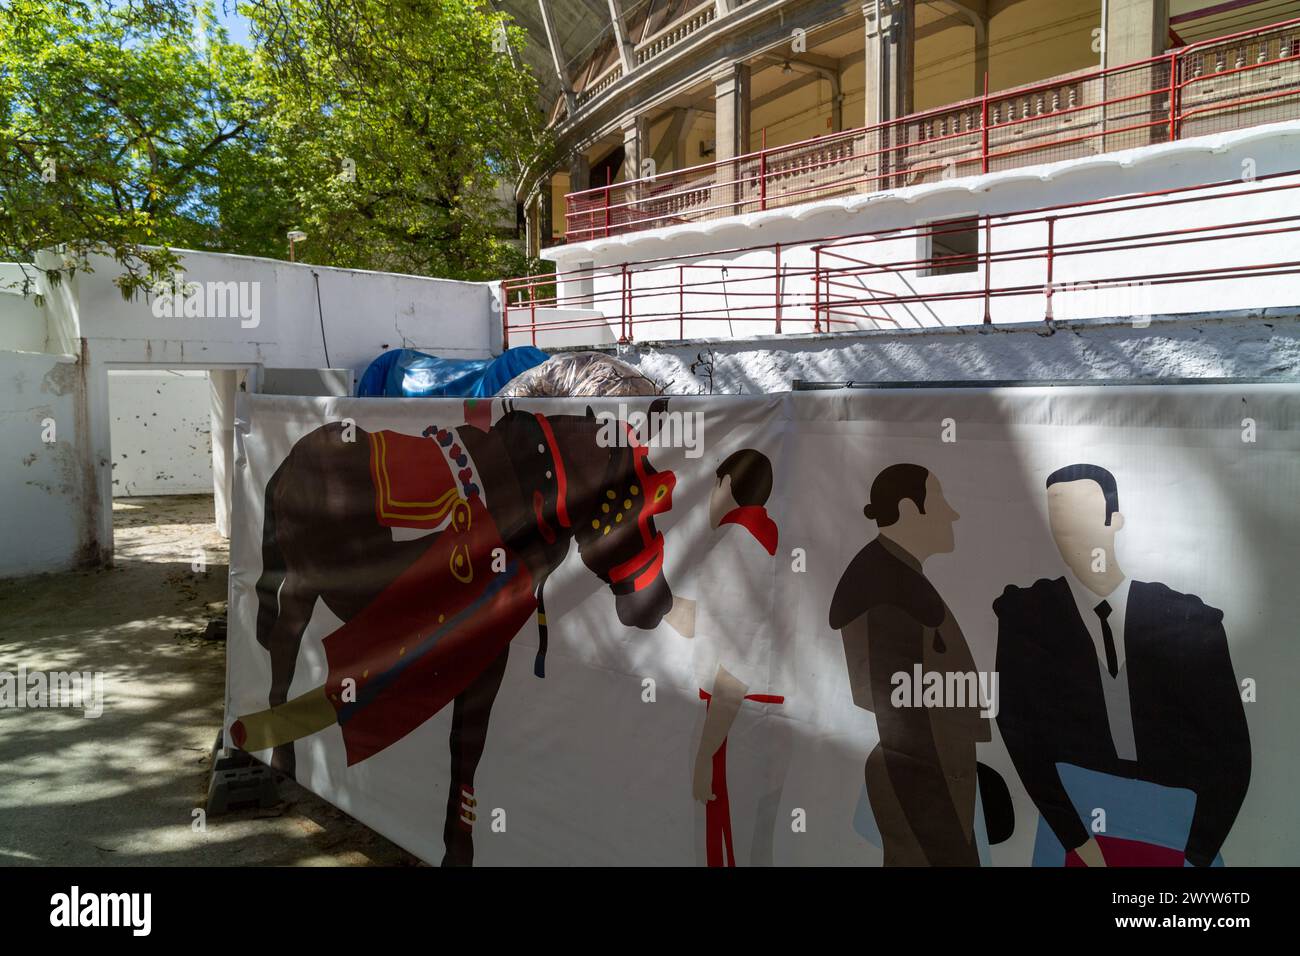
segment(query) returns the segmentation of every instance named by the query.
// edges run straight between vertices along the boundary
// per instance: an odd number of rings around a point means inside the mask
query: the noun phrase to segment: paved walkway
[[[204,830],[195,830],[193,810],[205,804],[211,748],[221,722],[225,644],[203,638],[208,620],[225,615],[228,549],[212,523],[212,496],[117,499],[114,508],[116,564],[110,569],[0,581],[0,671],[103,671],[103,715],[92,719],[75,710],[0,708],[0,865],[251,865],[339,865],[412,864],[415,858],[293,783],[281,784],[282,806],[272,811],[246,811],[208,820]],[[207,573],[191,570],[201,549]]]

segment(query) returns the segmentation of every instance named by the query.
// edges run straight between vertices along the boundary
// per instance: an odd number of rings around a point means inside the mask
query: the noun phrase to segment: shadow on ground
[[[211,749],[222,720],[225,643],[205,638],[208,621],[225,616],[228,549],[212,522],[211,495],[120,499],[114,505],[116,559],[114,568],[0,581],[0,671],[98,671],[103,673],[103,715],[92,719],[79,710],[0,708],[0,865],[411,865],[414,857],[289,780],[280,784],[281,804],[273,810],[248,810],[212,818],[196,830],[194,811],[206,803]]]

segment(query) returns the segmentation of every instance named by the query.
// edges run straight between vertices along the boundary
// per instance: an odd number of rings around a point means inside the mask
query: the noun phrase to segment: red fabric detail
[[[420,726],[460,693],[506,648],[536,608],[533,580],[525,565],[507,550],[507,560],[516,570],[508,577],[491,571],[492,550],[504,546],[487,510],[476,496],[468,501],[419,558],[363,610],[323,640],[329,671],[326,681],[327,696],[339,716],[349,766],[374,755]],[[356,704],[343,700],[343,680],[355,680]],[[453,618],[478,602],[461,622]]]
[[[721,519],[720,524],[737,524],[749,531],[770,555],[775,555],[778,541],[778,528],[762,506],[739,506],[728,513]]]
[[[1095,838],[1107,867],[1182,867],[1185,859],[1183,851],[1138,841],[1099,835]],[[1068,867],[1081,867],[1086,866],[1073,849],[1066,853],[1064,865]]]
[[[706,804],[706,859],[708,867],[735,867],[735,862],[726,774],[726,754],[727,742],[725,738],[714,754],[712,760],[711,788],[714,798]],[[706,711],[710,705],[710,697],[701,689],[701,694],[706,702]]]
[[[550,423],[542,414],[535,414],[545,437],[553,464],[553,469],[557,485],[556,516],[561,526],[566,528],[570,527],[570,521],[567,510],[567,477],[564,464],[562,459]]]
[[[726,774],[726,750],[727,742],[725,738],[712,759],[712,774],[711,789],[715,799],[706,804],[706,862],[709,867],[735,867],[735,863]],[[755,694],[746,695],[744,699],[762,703],[784,703],[784,696]],[[706,702],[706,713],[713,695],[703,689],[699,689],[700,698]]]
[[[371,474],[375,495],[376,519],[384,527],[436,528],[443,522],[459,494],[459,489],[444,456],[435,439],[385,430],[369,433]]]
[[[487,432],[491,426],[492,398],[465,399],[464,406],[464,416],[467,424],[483,432]]]
[[[619,583],[636,572],[640,572],[634,580],[634,590],[639,590],[647,584],[658,574],[663,562],[664,539],[662,533],[658,533],[649,545],[632,558],[612,568],[608,573],[611,585]]]

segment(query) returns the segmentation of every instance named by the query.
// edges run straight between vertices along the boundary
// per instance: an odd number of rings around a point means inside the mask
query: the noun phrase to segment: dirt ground
[[[0,708],[0,865],[413,865],[415,858],[289,780],[280,783],[281,804],[273,810],[246,810],[195,822],[195,809],[205,806],[212,747],[221,724],[225,643],[204,636],[209,621],[225,618],[229,547],[215,530],[211,495],[118,499],[114,504],[116,557],[114,568],[0,581],[0,671],[103,671],[103,715],[89,718],[79,710]]]

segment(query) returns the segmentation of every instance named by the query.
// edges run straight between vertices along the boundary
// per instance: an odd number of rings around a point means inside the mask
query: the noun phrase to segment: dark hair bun
[[[863,509],[863,513],[868,519],[875,520],[877,512],[873,505],[867,504]]]

